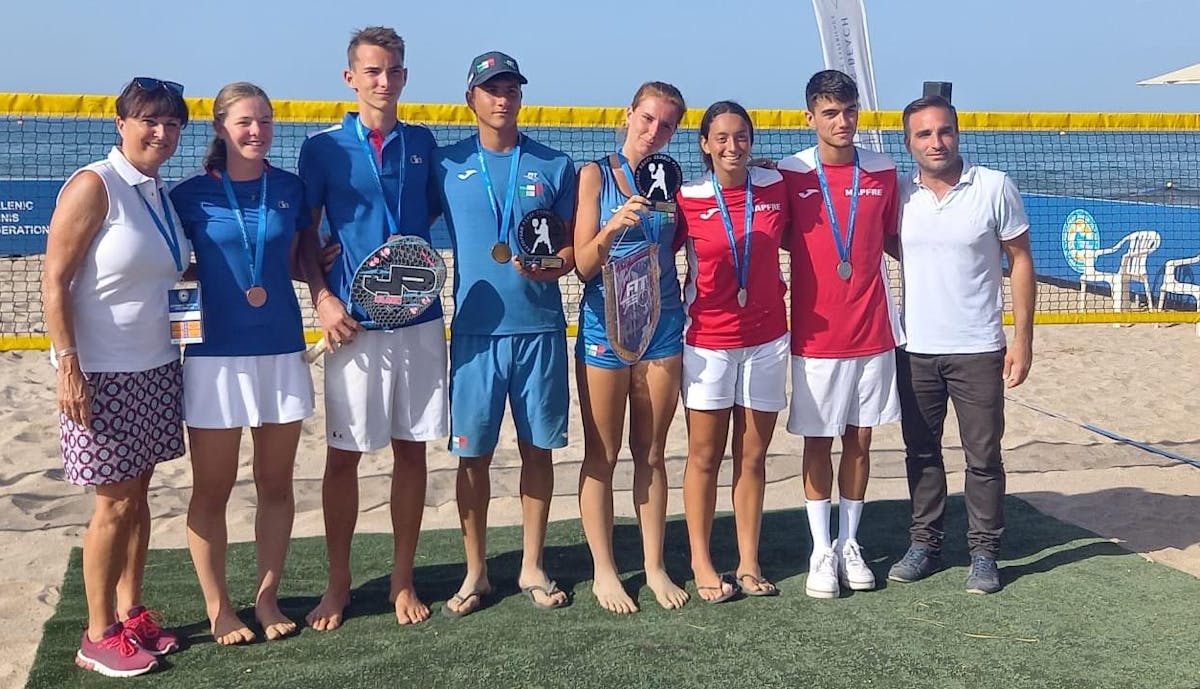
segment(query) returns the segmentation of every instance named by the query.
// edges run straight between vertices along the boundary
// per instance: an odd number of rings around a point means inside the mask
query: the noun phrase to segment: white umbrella
[[[1200,63],[1158,76],[1137,82],[1137,85],[1159,85],[1182,84],[1200,84]]]

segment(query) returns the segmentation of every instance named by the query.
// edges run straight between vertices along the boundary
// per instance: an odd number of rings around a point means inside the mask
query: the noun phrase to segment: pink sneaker
[[[177,636],[162,629],[163,618],[160,613],[141,606],[135,606],[129,610],[129,617],[124,623],[124,629],[133,635],[141,647],[152,655],[160,656],[179,649],[180,644]]]
[[[76,656],[76,664],[82,668],[95,671],[105,676],[121,678],[138,676],[154,669],[158,664],[157,658],[140,647],[135,637],[119,623],[115,623],[105,631],[101,640],[93,642],[89,639],[86,628],[83,633],[80,647]]]

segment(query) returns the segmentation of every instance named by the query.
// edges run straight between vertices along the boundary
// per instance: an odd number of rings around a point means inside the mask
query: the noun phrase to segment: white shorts
[[[430,441],[448,436],[447,346],[443,321],[435,320],[393,331],[368,331],[359,333],[352,342],[328,353],[324,358],[325,374],[326,440],[329,447],[352,451],[374,451],[388,446],[393,438],[411,441]]]
[[[684,345],[682,394],[685,408],[697,410],[717,410],[730,408],[735,405],[761,412],[779,412],[787,407],[786,383],[790,343],[790,335],[786,333],[781,337],[764,344],[741,348],[716,350]]]
[[[839,437],[844,434],[847,426],[872,427],[900,421],[900,406],[896,378],[895,350],[890,350],[876,355],[845,359],[827,359],[792,356],[792,389],[791,406],[787,429],[789,433],[812,437]]]
[[[303,351],[276,355],[246,356],[186,356],[183,366],[184,386],[184,418],[189,427],[204,429],[225,429],[291,423],[312,416],[314,409],[314,392],[310,372]]]

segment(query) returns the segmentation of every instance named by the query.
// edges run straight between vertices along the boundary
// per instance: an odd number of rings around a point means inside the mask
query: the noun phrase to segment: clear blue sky
[[[153,75],[184,82],[190,95],[212,96],[223,83],[246,79],[260,84],[275,98],[327,100],[351,98],[341,79],[346,41],[352,28],[373,24],[393,25],[407,40],[410,79],[402,99],[411,102],[461,102],[466,66],[474,55],[494,48],[517,57],[530,81],[525,93],[526,104],[624,105],[642,80],[659,79],[676,83],[695,108],[726,97],[756,108],[800,108],[805,79],[823,64],[810,0],[691,0],[687,2],[534,0],[483,3],[472,0],[391,0],[372,13],[364,0],[230,0],[85,2],[81,0],[9,0],[3,11],[4,38],[0,42],[0,91],[112,94],[132,75]],[[1200,2],[1189,0],[866,0],[879,100],[883,109],[898,109],[919,93],[922,80],[953,80],[955,102],[961,109],[1003,111],[1200,111],[1200,86],[1136,87],[1136,81],[1200,61]]]

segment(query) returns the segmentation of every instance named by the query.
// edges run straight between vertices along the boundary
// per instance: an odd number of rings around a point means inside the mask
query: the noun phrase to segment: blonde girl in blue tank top
[[[574,231],[577,276],[585,283],[577,352],[576,368],[584,431],[584,457],[580,479],[580,511],[594,566],[593,591],[602,607],[617,614],[633,613],[639,608],[623,586],[616,568],[612,542],[613,516],[612,476],[620,448],[627,402],[630,414],[630,448],[634,463],[634,502],[642,532],[645,578],[663,609],[679,609],[689,596],[668,577],[663,558],[667,489],[664,456],[666,438],[677,404],[680,391],[683,314],[672,252],[674,222],[645,223],[658,230],[658,238],[644,236],[642,219],[648,212],[647,200],[638,194],[623,172],[619,155],[623,155],[632,170],[645,157],[662,149],[674,134],[687,108],[677,87],[661,82],[648,82],[640,87],[627,111],[627,135],[620,151],[580,169],[578,203]],[[661,276],[661,318],[645,356],[631,366],[613,358],[603,331],[604,297],[600,275],[604,263],[657,239],[659,243]]]

